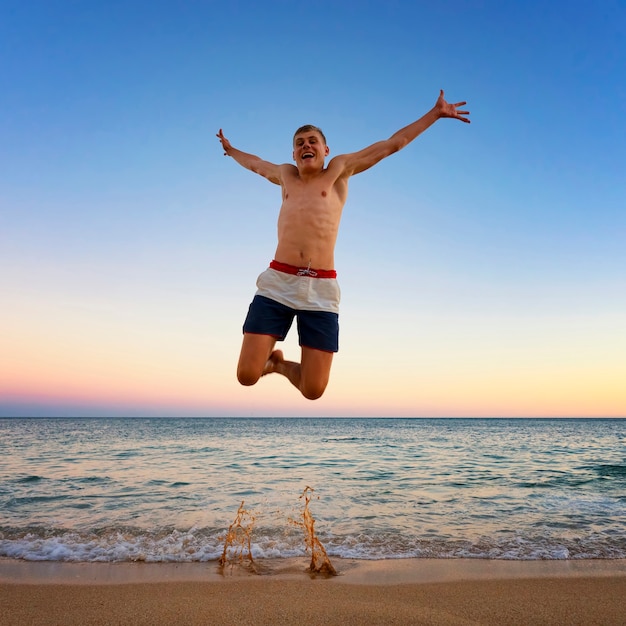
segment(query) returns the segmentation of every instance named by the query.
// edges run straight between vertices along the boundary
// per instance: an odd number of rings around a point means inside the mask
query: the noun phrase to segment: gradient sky
[[[147,415],[626,416],[626,5],[620,1],[454,1],[266,2],[3,0],[0,13],[0,415]],[[324,128],[332,155],[357,150],[386,137],[428,111],[442,87],[449,101],[468,100],[472,125],[443,119],[408,147],[352,180],[337,245],[336,262],[342,293],[340,348],[325,397],[308,402],[282,377],[271,375],[252,388],[239,387],[234,374],[241,338],[241,327],[259,275],[274,253],[280,189],[224,157],[214,133],[221,127],[234,146],[274,162],[290,162],[292,131],[308,122]],[[298,358],[296,335],[284,342],[287,358]]]

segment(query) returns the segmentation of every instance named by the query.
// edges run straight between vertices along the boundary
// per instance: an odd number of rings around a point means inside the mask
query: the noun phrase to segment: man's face
[[[329,153],[329,149],[319,133],[315,131],[307,131],[297,134],[294,138],[294,145],[293,158],[299,170],[315,170],[322,169],[324,165],[324,159]]]

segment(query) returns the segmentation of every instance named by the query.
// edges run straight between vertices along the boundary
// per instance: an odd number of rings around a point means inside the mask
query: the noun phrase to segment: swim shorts
[[[244,333],[271,335],[279,341],[284,340],[292,324],[294,317],[297,318],[299,345],[329,352],[338,352],[338,316],[340,293],[335,270],[317,270],[309,268],[301,268],[273,261],[268,268],[257,279],[257,291],[251,304],[243,328]]]

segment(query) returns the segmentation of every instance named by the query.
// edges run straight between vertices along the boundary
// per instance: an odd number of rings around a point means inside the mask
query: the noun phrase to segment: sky
[[[626,6],[623,1],[366,1],[152,1],[2,0],[0,10],[0,416],[563,416],[626,417]],[[403,150],[352,179],[334,256],[341,290],[340,343],[325,396],[307,401],[280,375],[267,376],[254,387],[240,387],[235,376],[243,322],[258,276],[274,256],[280,189],[224,156],[215,134],[221,128],[234,146],[276,163],[291,162],[293,131],[308,122],[324,129],[332,155],[355,151],[384,138],[428,112],[441,88],[450,102],[467,101],[472,124],[442,119]],[[299,360],[296,335],[285,340],[285,357]]]

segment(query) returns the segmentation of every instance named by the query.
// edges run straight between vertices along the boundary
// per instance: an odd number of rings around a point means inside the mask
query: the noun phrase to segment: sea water
[[[545,559],[626,558],[626,419],[354,419],[308,418],[78,419],[0,419],[0,556],[29,560],[186,562],[218,560],[223,554],[227,532],[242,505],[249,514],[247,530],[252,558],[276,559],[307,555],[307,543],[302,531],[303,493],[307,496],[317,535],[330,558],[382,559],[415,557],[446,558]]]

